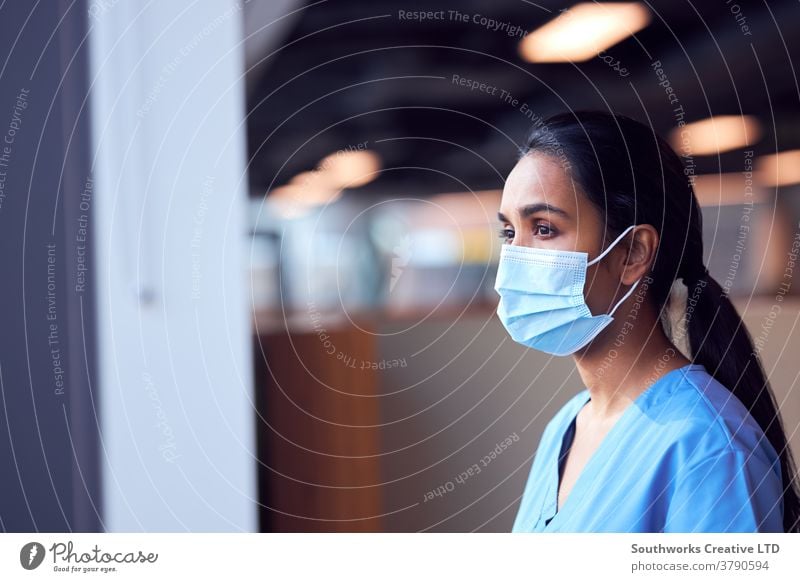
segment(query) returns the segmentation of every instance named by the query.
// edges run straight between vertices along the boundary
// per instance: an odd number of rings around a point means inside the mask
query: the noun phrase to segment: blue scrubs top
[[[590,399],[588,388],[574,396],[548,424],[541,438],[513,526],[512,532],[783,532],[783,507],[781,469],[778,456],[761,429],[738,398],[711,376],[702,364],[691,364],[668,372],[642,393],[624,411],[587,462],[561,508],[557,508],[557,494],[563,461],[571,445],[577,413]]]

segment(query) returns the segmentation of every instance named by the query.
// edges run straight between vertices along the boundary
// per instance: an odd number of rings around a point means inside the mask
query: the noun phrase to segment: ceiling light
[[[311,208],[332,203],[342,195],[342,189],[334,189],[308,183],[293,183],[273,189],[269,193],[266,200],[276,212],[280,216],[284,218],[294,218],[305,215]]]
[[[575,5],[541,27],[528,34],[521,42],[519,48],[521,56],[529,62],[576,62],[589,60],[602,51],[645,28],[651,20],[651,14],[648,8],[639,2],[592,3],[588,2]]]
[[[757,167],[759,179],[764,186],[771,187],[782,186],[800,183],[800,149],[796,150],[785,151],[770,155],[762,156],[758,159]]]
[[[746,172],[732,172],[717,174],[703,174],[694,176],[693,188],[699,204],[703,206],[718,206],[741,205],[749,203],[760,203],[765,201],[764,192],[761,183],[753,180]]]
[[[715,154],[748,146],[757,142],[762,134],[761,127],[757,119],[752,116],[722,115],[687,124],[683,127],[674,129],[670,135],[670,141],[674,149],[686,156]]]
[[[354,188],[370,182],[377,178],[381,166],[379,157],[375,152],[363,150],[365,151],[340,151],[325,157],[320,163],[317,172],[322,174],[322,179],[327,181],[335,188]]]

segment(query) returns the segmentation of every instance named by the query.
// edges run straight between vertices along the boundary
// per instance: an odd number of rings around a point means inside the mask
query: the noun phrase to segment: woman
[[[504,188],[500,211],[502,247],[495,288],[501,296],[497,314],[515,341],[554,355],[572,354],[586,389],[574,396],[548,424],[540,441],[512,531],[717,532],[797,532],[800,513],[794,466],[775,402],[749,335],[725,293],[703,265],[702,218],[693,188],[676,153],[648,127],[622,115],[585,111],[555,115],[534,130]],[[670,330],[668,311],[676,278],[686,286],[685,326],[690,360],[679,350],[680,332]]]

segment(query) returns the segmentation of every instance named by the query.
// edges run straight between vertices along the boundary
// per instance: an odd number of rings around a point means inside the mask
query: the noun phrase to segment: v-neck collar
[[[560,465],[559,461],[564,452],[563,448],[566,434],[572,429],[580,412],[591,399],[588,389],[583,392],[578,409],[566,427],[560,434],[558,440],[559,444],[558,451],[550,467],[548,488],[545,498],[545,505],[541,518],[545,528],[550,527],[555,519],[563,512],[563,505],[559,510],[557,501],[560,478]],[[592,461],[600,451],[610,434],[622,420],[622,416],[614,425],[605,436],[598,447],[585,464],[564,504],[567,505],[584,473]],[[628,409],[623,412],[624,417]]]
[[[562,507],[556,511],[558,491],[560,479],[559,470],[559,460],[563,453],[564,437],[575,424],[579,413],[592,398],[588,388],[583,391],[576,411],[571,420],[560,433],[556,442],[560,442],[558,452],[551,461],[548,471],[549,477],[548,490],[544,497],[545,503],[540,519],[545,530],[552,527],[554,523],[559,522],[565,508],[569,508],[575,503],[574,498],[581,498],[581,490],[593,465],[605,460],[609,453],[609,448],[615,434],[622,431],[630,421],[636,409],[640,408],[654,393],[656,387],[664,385],[667,378],[678,373],[684,373],[689,370],[702,368],[702,364],[690,364],[671,370],[662,376],[640,394],[623,412],[621,416],[609,430],[603,438],[597,448],[584,465]]]

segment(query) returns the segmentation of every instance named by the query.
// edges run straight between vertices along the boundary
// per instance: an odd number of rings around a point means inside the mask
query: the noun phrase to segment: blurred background
[[[56,8],[14,3],[2,6],[4,92],[1,107],[16,141],[0,213],[7,256],[2,361],[5,419],[4,467],[19,478],[3,485],[3,526],[7,531],[31,529],[133,531],[510,531],[541,431],[559,408],[583,387],[571,358],[554,358],[514,344],[498,321],[493,283],[500,243],[496,216],[503,184],[529,131],[549,115],[566,109],[598,108],[626,114],[654,127],[681,153],[703,209],[706,261],[712,275],[730,292],[760,350],[794,450],[800,450],[798,374],[800,299],[792,278],[800,242],[800,91],[794,64],[799,55],[800,9],[796,2],[665,1],[612,3],[349,0],[233,0],[172,3],[84,0]],[[49,315],[55,302],[65,386],[58,392]]]

